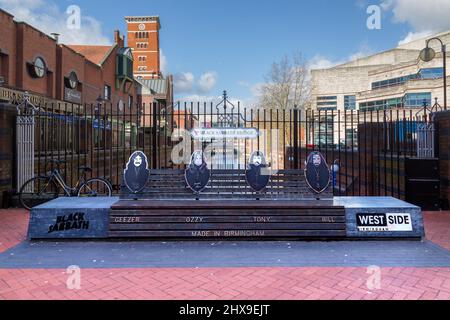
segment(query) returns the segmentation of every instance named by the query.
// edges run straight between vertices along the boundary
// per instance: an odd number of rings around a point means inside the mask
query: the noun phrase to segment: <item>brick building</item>
[[[127,45],[132,51],[134,60],[133,73],[135,77],[142,87],[142,102],[145,106],[144,111],[145,115],[152,113],[148,106],[154,102],[159,102],[164,109],[171,108],[173,104],[173,77],[170,75],[164,76],[161,69],[160,53],[160,41],[159,32],[161,28],[160,20],[158,16],[130,16],[125,18],[127,26]]]
[[[24,22],[15,21],[12,15],[0,9],[0,25],[2,29],[0,40],[0,141],[2,145],[0,152],[0,194],[17,191],[16,174],[17,149],[16,144],[16,106],[22,101],[25,92],[29,93],[31,102],[42,110],[35,129],[36,167],[40,174],[45,171],[44,159],[63,155],[72,162],[67,170],[74,178],[77,165],[82,164],[92,165],[96,158],[101,156],[98,150],[129,148],[133,147],[138,119],[130,117],[125,120],[125,115],[137,114],[137,107],[141,102],[140,94],[142,90],[142,85],[133,78],[133,57],[131,49],[125,47],[125,39],[116,30],[112,45],[103,46],[67,45],[58,43],[57,35],[50,36]],[[101,169],[97,167],[97,174],[112,179],[113,174],[119,172],[111,168]],[[68,128],[64,133],[57,131],[64,127]],[[98,151],[95,155],[91,154],[94,150]]]
[[[116,72],[116,66],[119,52],[124,46],[124,39],[117,30],[114,36],[114,43],[109,46],[76,46],[59,44],[55,38],[46,34],[23,22],[16,22],[13,16],[4,11],[0,10],[0,24],[5,31],[0,39],[0,76],[3,80],[1,100],[8,103],[5,92],[8,88],[19,91],[27,91],[41,101],[48,101],[53,100],[81,104],[90,104],[97,103],[99,97],[112,104],[127,103],[132,101],[137,102],[141,86],[130,77],[126,80],[132,85],[123,86]]]
[[[133,54],[135,63],[134,68],[134,74],[137,78],[146,79],[162,78],[160,63],[159,31],[161,28],[159,16],[145,16],[135,17],[125,17],[128,33],[128,46],[133,48]]]

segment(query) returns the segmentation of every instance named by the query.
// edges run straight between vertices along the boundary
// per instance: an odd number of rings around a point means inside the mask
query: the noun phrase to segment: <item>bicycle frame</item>
[[[55,180],[58,185],[64,190],[65,194],[69,197],[73,196],[77,190],[78,190],[82,183],[81,184],[81,179],[78,180],[76,185],[75,187],[71,187],[67,185],[67,184],[61,175],[58,169],[53,169],[50,177],[50,181]]]

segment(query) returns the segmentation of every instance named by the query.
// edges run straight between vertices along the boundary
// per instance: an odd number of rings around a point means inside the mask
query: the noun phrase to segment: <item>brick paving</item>
[[[420,268],[390,267],[382,268],[379,286],[373,280],[367,268],[351,267],[268,267],[210,268],[161,268],[81,269],[81,277],[80,290],[69,290],[66,283],[70,277],[64,269],[0,269],[0,299],[66,300],[71,299],[151,299],[156,300],[167,299],[188,300],[257,299],[279,299],[362,300],[385,299],[406,300],[429,299],[450,300],[450,268]],[[21,210],[0,210],[0,251],[4,251],[20,243],[25,239],[28,220],[28,214]],[[450,249],[450,213],[426,213],[425,218],[427,238],[445,249]]]

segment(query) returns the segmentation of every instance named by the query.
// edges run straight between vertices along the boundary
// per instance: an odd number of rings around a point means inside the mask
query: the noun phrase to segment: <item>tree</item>
[[[264,108],[277,109],[283,110],[292,108],[296,106],[300,109],[307,109],[310,99],[310,85],[308,68],[301,53],[297,51],[290,58],[287,54],[278,62],[273,63],[270,71],[265,78],[265,83],[261,86],[260,93],[260,106]]]

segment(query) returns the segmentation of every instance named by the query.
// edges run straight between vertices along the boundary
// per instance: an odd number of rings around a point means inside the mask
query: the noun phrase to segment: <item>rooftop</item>
[[[154,22],[158,23],[160,29],[161,27],[161,25],[159,16],[155,15],[157,16],[127,16],[125,17],[125,21],[128,23],[139,23],[150,22]]]
[[[150,91],[151,94],[156,95],[165,95],[167,94],[168,80],[166,79],[139,79],[138,81],[146,88]]]
[[[67,45],[68,47],[84,56],[89,60],[94,63],[98,65],[101,65],[104,60],[108,55],[112,47],[112,45],[108,46],[86,45]]]

